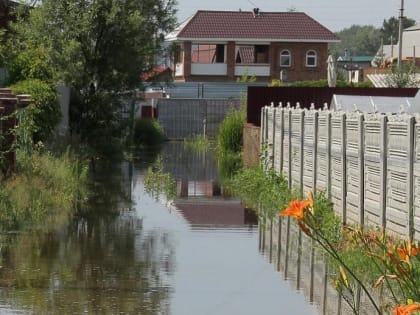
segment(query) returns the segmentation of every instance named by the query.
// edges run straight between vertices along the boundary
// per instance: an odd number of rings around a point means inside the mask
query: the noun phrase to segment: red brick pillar
[[[235,78],[235,42],[228,42],[227,47],[227,75],[229,80],[234,80]]]
[[[191,57],[192,43],[189,41],[185,42],[184,43],[184,58],[183,65],[184,69],[183,74],[184,72],[184,77],[185,81],[189,81],[189,77],[191,76],[191,64],[192,60]]]
[[[272,42],[269,47],[269,51],[270,69],[270,78],[271,80],[275,79],[279,79],[280,77],[279,71],[276,71],[277,67],[277,63],[279,59],[279,56],[276,56],[276,47],[275,47]]]

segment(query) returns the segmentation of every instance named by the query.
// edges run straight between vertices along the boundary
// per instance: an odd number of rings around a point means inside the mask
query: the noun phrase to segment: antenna
[[[250,0],[246,0],[255,8],[259,7],[257,6],[259,5],[257,5],[251,1]]]

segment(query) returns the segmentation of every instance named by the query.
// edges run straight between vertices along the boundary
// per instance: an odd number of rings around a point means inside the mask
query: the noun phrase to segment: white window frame
[[[290,50],[286,49],[285,49],[280,52],[280,67],[291,67],[292,62],[292,58]],[[283,56],[288,57],[288,64],[283,64],[282,62],[282,58]]]
[[[311,49],[306,52],[306,67],[317,67],[317,53],[316,51]],[[310,64],[308,61],[310,60],[313,59],[313,64]]]

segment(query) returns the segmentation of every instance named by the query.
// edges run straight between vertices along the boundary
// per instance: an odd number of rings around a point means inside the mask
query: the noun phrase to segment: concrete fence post
[[[282,105],[280,102],[279,106],[280,116],[280,126],[279,130],[280,134],[280,139],[279,158],[279,169],[280,173],[283,173],[283,169],[284,157],[283,158],[284,150],[284,108],[283,110]]]
[[[387,219],[386,217],[387,195],[387,136],[388,128],[387,117],[384,115],[380,117],[380,181],[381,179],[380,195],[379,202],[380,200],[379,208],[380,220],[382,228],[386,228],[386,223]]]
[[[327,144],[327,154],[326,158],[327,162],[327,171],[326,169],[327,175],[326,183],[327,189],[327,197],[331,199],[331,187],[332,183],[331,174],[332,169],[331,162],[332,164],[331,157],[331,137],[332,139],[331,132],[331,113],[329,112],[326,117],[327,138],[326,140]]]
[[[288,110],[288,119],[287,123],[288,135],[288,140],[287,138],[288,144],[288,188],[291,189],[292,189],[292,164],[293,166],[292,159],[292,111],[289,107]]]
[[[275,146],[276,131],[277,127],[275,126],[277,125],[276,120],[276,113],[277,109],[275,107],[271,107],[273,120],[272,131],[272,142],[271,159],[271,168],[274,169],[275,167],[275,150],[276,144]]]
[[[313,169],[312,180],[312,190],[314,195],[316,194],[317,184],[317,173],[318,153],[318,128],[319,124],[318,119],[319,115],[317,110],[314,113],[314,128],[313,153],[313,161],[312,165]]]
[[[301,199],[303,197],[304,177],[304,141],[305,135],[304,122],[305,112],[304,110],[300,110],[299,124],[300,126],[299,157],[300,161],[299,170],[299,191]]]
[[[358,145],[359,143],[358,150],[358,159],[359,181],[358,180],[359,188],[359,200],[358,205],[360,213],[359,214],[359,223],[362,228],[364,227],[365,207],[364,203],[365,199],[365,171],[364,166],[365,162],[364,155],[365,157],[364,146],[364,133],[365,135],[364,126],[364,115],[360,114],[358,118],[358,129],[359,135],[358,133],[359,138]]]
[[[347,225],[347,141],[346,118],[346,114],[343,113],[341,117],[341,127],[340,125],[341,133],[341,139],[342,143],[341,150],[341,173],[342,177],[341,186],[341,191],[342,221],[343,225]]]
[[[415,117],[410,117],[408,121],[408,153],[407,151],[408,159],[407,181],[408,183],[407,207],[408,219],[408,229],[407,234],[411,241],[414,237],[414,230],[415,232],[414,225],[414,176],[415,142]]]

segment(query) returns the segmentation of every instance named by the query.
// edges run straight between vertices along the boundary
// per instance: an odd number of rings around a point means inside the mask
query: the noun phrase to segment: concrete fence
[[[344,223],[379,226],[402,235],[420,239],[420,117],[403,114],[394,115],[335,112],[327,110],[310,110],[295,108],[272,107],[262,107],[261,118],[261,140],[262,146],[272,158],[272,166],[278,172],[282,172],[288,180],[290,187],[297,188],[303,196],[310,190],[315,192],[322,190],[333,200],[336,212],[342,216]]]
[[[317,306],[318,314],[336,314],[347,315],[354,314],[350,307],[345,300],[331,284],[338,276],[330,265],[328,256],[322,248],[313,243],[312,239],[302,232],[298,227],[290,218],[280,217],[275,217],[264,225],[260,225],[259,236],[259,248],[261,252],[266,258],[293,288],[303,293],[308,301]],[[359,286],[354,287],[357,301],[355,306],[359,315],[367,315],[378,314],[374,306],[364,291]],[[389,291],[374,290],[370,293],[376,305],[383,305],[391,301],[386,297]]]

